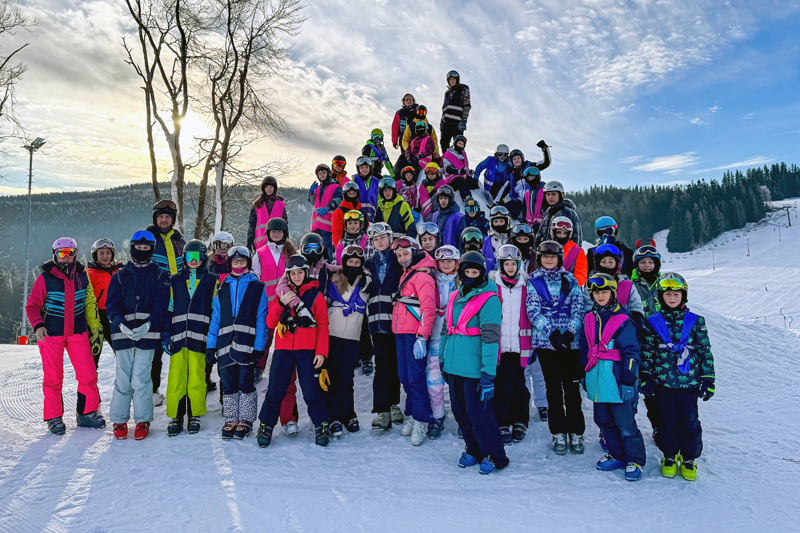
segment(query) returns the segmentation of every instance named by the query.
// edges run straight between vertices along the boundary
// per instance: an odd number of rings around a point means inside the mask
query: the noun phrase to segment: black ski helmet
[[[202,241],[197,239],[192,239],[185,244],[183,251],[183,255],[184,261],[187,266],[189,262],[187,257],[187,253],[192,252],[199,252],[200,254],[201,261],[204,259],[208,252],[206,244]]]
[[[536,263],[538,266],[543,268],[541,262],[541,257],[544,255],[552,255],[556,256],[558,260],[558,264],[557,268],[563,267],[563,248],[557,241],[547,240],[538,245],[536,251]]]
[[[315,264],[323,257],[323,253],[325,249],[324,243],[322,237],[316,233],[307,233],[302,238],[300,242],[300,252],[310,263]]]
[[[487,268],[487,264],[485,256],[481,253],[476,251],[468,251],[462,255],[458,267],[458,272],[459,278],[463,284],[466,279],[478,279],[471,285],[476,286],[481,284],[486,280]],[[468,268],[475,268],[479,270],[480,274],[477,278],[468,278],[465,274],[465,270]]]
[[[266,227],[267,238],[272,242],[270,238],[270,231],[282,231],[283,235],[282,239],[275,244],[284,244],[287,238],[288,238],[289,230],[287,222],[281,217],[274,217],[268,220]]]
[[[447,82],[448,80],[448,86],[449,84],[449,80],[451,77],[456,79],[456,84],[457,86],[460,82],[460,75],[456,70],[452,70],[448,72],[446,79]]]
[[[260,190],[262,194],[266,195],[265,190],[266,186],[271,185],[274,187],[274,194],[277,194],[278,186],[276,178],[272,176],[267,176],[262,179]]]

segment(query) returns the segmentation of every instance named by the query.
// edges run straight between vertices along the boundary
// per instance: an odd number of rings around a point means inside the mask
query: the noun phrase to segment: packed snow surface
[[[64,393],[68,431],[62,438],[49,434],[42,420],[41,363],[36,347],[5,346],[0,354],[0,531],[11,531],[518,531],[563,527],[573,530],[800,530],[800,391],[799,339],[791,330],[800,326],[800,222],[792,211],[792,227],[786,227],[786,213],[777,213],[761,223],[723,235],[691,254],[664,254],[664,269],[684,273],[690,285],[690,307],[707,318],[716,365],[716,397],[700,406],[704,445],[696,483],[660,476],[659,453],[651,438],[651,429],[642,409],[637,418],[646,440],[648,459],[640,482],[626,483],[621,472],[599,473],[593,465],[602,455],[588,400],[583,402],[587,423],[585,455],[554,455],[547,426],[534,414],[525,441],[507,448],[511,463],[504,471],[481,477],[475,468],[459,469],[456,464],[463,446],[449,414],[442,439],[414,447],[394,429],[383,435],[370,434],[372,379],[356,373],[356,404],[363,431],[336,439],[326,448],[318,448],[299,392],[301,434],[291,439],[277,429],[272,447],[259,449],[252,435],[243,441],[223,442],[218,434],[223,421],[216,393],[208,396],[209,411],[200,434],[167,438],[165,408],[158,406],[148,439],[115,441],[110,430],[74,429],[75,380],[70,365],[66,364]],[[106,348],[98,370],[103,412],[107,416],[114,381],[114,354]],[[257,386],[262,400],[267,380]],[[656,236],[663,252],[665,235]]]

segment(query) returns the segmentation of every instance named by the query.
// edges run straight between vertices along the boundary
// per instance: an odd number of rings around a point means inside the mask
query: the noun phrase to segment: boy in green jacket
[[[440,361],[449,386],[452,412],[463,433],[463,437],[466,445],[458,464],[461,469],[479,464],[480,474],[487,474],[507,466],[510,461],[505,453],[499,428],[492,405],[501,331],[501,303],[498,297],[496,284],[487,278],[486,258],[481,254],[473,251],[465,253],[461,259],[458,270],[461,286],[459,290],[452,293],[447,307],[440,349]]]

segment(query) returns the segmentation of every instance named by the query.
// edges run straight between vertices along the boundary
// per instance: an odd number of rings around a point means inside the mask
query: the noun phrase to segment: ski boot
[[[128,427],[127,423],[115,423],[113,426],[114,437],[118,440],[125,440],[128,435]]]
[[[353,418],[347,423],[346,427],[349,433],[356,433],[360,431],[360,426],[359,422],[357,418]]]
[[[523,424],[519,423],[515,423],[512,428],[511,435],[513,443],[519,443],[523,441],[526,435],[527,427]]]
[[[553,450],[556,454],[561,455],[565,455],[567,452],[567,435],[559,433],[552,436]]]
[[[673,457],[665,457],[661,459],[661,468],[662,476],[668,478],[672,478],[676,475],[678,466],[678,457],[677,455]]]
[[[390,430],[392,427],[392,423],[390,413],[385,412],[383,413],[378,413],[372,422],[372,430],[384,432]]]
[[[342,424],[338,421],[334,421],[329,423],[329,432],[332,437],[342,437],[344,429]]]
[[[260,448],[266,448],[270,445],[272,438],[273,428],[261,423],[257,433],[257,442]]]
[[[150,423],[148,422],[141,422],[136,424],[134,432],[134,436],[135,440],[142,440],[147,437],[149,433]]]
[[[398,405],[393,405],[390,410],[391,414],[391,420],[392,424],[399,425],[404,423],[404,416],[402,411]]]
[[[432,440],[438,439],[441,435],[443,427],[444,421],[444,417],[440,418],[433,418],[428,427],[428,438]]]
[[[569,443],[570,451],[574,454],[584,454],[585,448],[582,435],[569,434]]]
[[[182,432],[183,428],[183,418],[175,418],[170,421],[167,428],[169,437],[173,437],[178,435]]]
[[[328,422],[323,422],[322,424],[315,426],[315,445],[324,447],[328,445],[330,441],[330,430]]]
[[[479,466],[479,471],[481,475],[487,475],[493,472],[498,469],[493,461],[490,457],[484,457]]]
[[[697,471],[697,466],[694,460],[683,460],[681,456],[680,464],[681,466],[681,473],[683,478],[688,481],[696,481]]]
[[[79,427],[91,428],[96,429],[101,429],[106,427],[106,421],[98,411],[94,411],[83,415],[79,414],[76,415],[77,425]]]
[[[541,407],[539,408],[538,409],[538,414],[540,418],[541,421],[546,422],[548,421],[548,408],[546,407]]]
[[[373,375],[374,371],[374,365],[370,358],[367,360],[362,361],[362,371],[365,376],[369,376]]]
[[[207,393],[215,391],[217,389],[217,385],[215,381],[211,380],[210,379],[207,383]]]
[[[48,430],[52,433],[56,435],[62,435],[66,432],[66,427],[63,421],[62,417],[57,417],[47,420]]]
[[[294,437],[298,434],[299,430],[297,422],[292,420],[288,422],[283,426],[283,430],[286,435]]]
[[[245,438],[252,430],[252,422],[240,421],[235,430],[232,437],[236,440],[241,440]]]
[[[187,426],[187,432],[190,434],[197,434],[200,430],[200,421],[199,417],[193,416],[189,418]]]
[[[165,399],[164,395],[157,391],[153,393],[153,405],[156,406],[160,406],[164,404]]]
[[[401,429],[401,436],[407,437],[411,435],[414,427],[414,421],[412,417],[405,420]]]
[[[479,460],[465,451],[463,451],[461,456],[457,465],[461,468],[466,468],[474,466],[479,464]]]
[[[606,454],[601,460],[597,462],[596,467],[598,470],[605,471],[610,471],[619,469],[627,467],[623,461],[617,460],[610,455],[611,454]]]
[[[625,475],[625,479],[628,481],[634,482],[639,480],[642,474],[642,467],[636,463],[632,462],[628,462],[626,468]]]
[[[508,426],[499,427],[501,439],[504,446],[510,446],[512,443],[512,436]]]
[[[419,446],[426,440],[428,431],[428,424],[414,420],[413,423],[413,427],[411,437],[411,444],[415,446]]]
[[[609,452],[608,446],[606,442],[605,438],[602,433],[602,431],[600,431],[599,436],[599,443],[604,452],[604,453],[608,454]]]
[[[229,440],[232,438],[238,424],[238,421],[226,421],[222,428],[221,435],[222,440]]]

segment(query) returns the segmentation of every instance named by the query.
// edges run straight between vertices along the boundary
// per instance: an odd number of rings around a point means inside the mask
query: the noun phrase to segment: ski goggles
[[[423,109],[418,108],[416,112],[417,116],[422,117],[426,117],[427,115],[427,110],[423,108]]]
[[[610,244],[604,244],[599,246],[595,250],[595,256],[612,255],[619,258],[622,254],[617,246]]]
[[[305,255],[318,253],[321,254],[323,249],[323,244],[317,243],[306,243],[301,248],[301,253]]]
[[[342,253],[342,257],[349,256],[356,257],[362,259],[364,258],[364,249],[357,245],[351,245],[344,248]]]
[[[216,250],[229,250],[233,245],[232,243],[228,243],[219,241],[215,241],[213,244],[213,248]]]
[[[467,243],[475,242],[482,243],[484,239],[483,234],[479,232],[471,232],[464,234],[461,238],[462,242]]]
[[[309,267],[307,260],[303,257],[298,255],[293,255],[286,260],[285,265],[285,271],[290,272],[290,271],[308,269]]]
[[[102,248],[108,248],[115,252],[115,245],[111,239],[103,238],[95,242],[93,247],[96,251]]]
[[[465,212],[468,214],[476,214],[480,211],[480,206],[476,203],[472,203],[465,205]]]
[[[392,250],[396,250],[400,248],[407,248],[418,249],[418,245],[415,240],[407,236],[401,236],[393,242],[392,246]]]
[[[679,280],[675,279],[663,279],[658,281],[658,285],[660,290],[675,290],[673,291],[687,290],[686,285]]]
[[[369,238],[373,238],[384,235],[388,237],[392,235],[392,231],[390,227],[385,223],[380,222],[372,225],[368,228],[366,233]]]
[[[154,210],[169,209],[177,211],[177,206],[173,201],[169,200],[161,200],[154,205]]]
[[[339,169],[343,169],[346,165],[346,161],[338,159],[334,159],[332,162],[332,166],[335,168]]]
[[[609,236],[613,235],[616,231],[616,227],[612,226],[606,226],[608,227],[598,228],[595,233],[599,236]]]
[[[538,246],[537,251],[538,255],[562,255],[563,251],[562,247],[557,243],[553,241],[545,241]]]
[[[186,263],[190,263],[195,261],[202,262],[203,260],[203,256],[202,252],[198,251],[190,251],[184,253],[184,259]]]
[[[73,248],[61,248],[54,251],[55,256],[62,259],[70,257],[74,257],[77,253],[77,250]]]
[[[512,235],[515,237],[530,237],[534,233],[532,228],[527,224],[523,223],[519,223],[514,226],[511,230]]]
[[[439,248],[435,251],[435,260],[460,260],[460,254],[454,246],[450,245],[446,245]]]
[[[570,222],[565,220],[566,221],[558,221],[554,223],[551,227],[555,229],[561,229],[572,230],[574,225]]]
[[[589,291],[604,290],[609,290],[616,291],[617,287],[617,283],[612,279],[599,275],[595,275],[590,277],[587,281],[587,287]]]
[[[374,142],[379,144],[384,142],[384,136],[382,135],[374,135],[371,137]]]
[[[432,222],[425,222],[419,226],[418,231],[419,236],[421,237],[425,235],[429,235],[438,236],[439,232],[439,228],[437,224]]]
[[[344,214],[344,219],[345,221],[354,220],[359,221],[363,221],[364,217],[362,213],[360,211],[356,210],[351,210]]]

